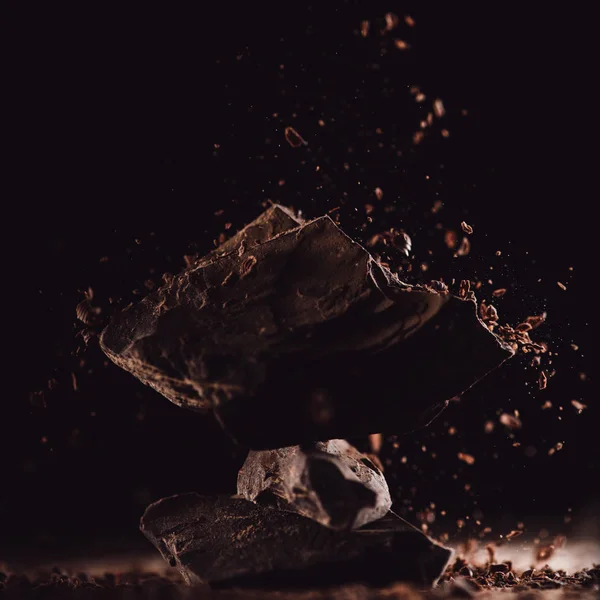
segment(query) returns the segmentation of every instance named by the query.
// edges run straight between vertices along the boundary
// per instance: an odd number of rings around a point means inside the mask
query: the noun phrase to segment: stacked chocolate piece
[[[113,361],[180,406],[212,413],[232,439],[252,449],[238,476],[237,497],[204,497],[191,494],[165,499],[149,507],[142,520],[142,530],[189,582],[209,582],[213,585],[302,586],[358,581],[380,584],[402,579],[430,586],[440,575],[451,553],[390,512],[391,500],[385,479],[377,466],[343,439],[382,432],[406,432],[428,423],[454,398],[512,355],[513,351],[478,320],[475,301],[450,295],[444,286],[412,286],[405,283],[341,231],[327,215],[305,223],[286,208],[274,205],[239,233],[172,279],[136,306],[116,316],[100,337],[102,348]]]

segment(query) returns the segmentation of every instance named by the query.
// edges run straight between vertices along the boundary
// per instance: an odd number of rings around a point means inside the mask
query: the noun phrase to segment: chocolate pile
[[[390,512],[391,500],[385,479],[375,464],[342,439],[383,432],[408,432],[431,421],[449,402],[514,353],[478,319],[475,299],[452,296],[444,285],[412,286],[405,283],[341,231],[327,215],[304,223],[286,208],[274,205],[239,233],[175,277],[136,306],[116,316],[100,337],[103,350],[113,361],[180,406],[212,413],[232,439],[252,449],[239,475],[237,497],[203,497],[191,494],[165,499],[149,507],[142,520],[142,530],[189,582],[209,582],[214,585],[289,586],[357,581],[381,585],[400,579],[430,586],[441,574],[451,553]]]

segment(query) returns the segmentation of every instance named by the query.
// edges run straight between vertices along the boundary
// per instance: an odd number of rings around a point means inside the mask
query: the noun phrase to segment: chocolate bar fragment
[[[195,494],[183,494],[158,501],[147,509],[141,521],[141,530],[159,550],[165,559],[179,570],[188,583],[209,583],[214,587],[302,588],[360,582],[370,585],[383,585],[396,581],[407,581],[426,588],[433,585],[442,573],[451,557],[452,551],[435,543],[418,530],[391,513],[385,518],[353,531],[335,531],[296,514],[257,505],[241,498],[224,496],[206,497]]]
[[[392,504],[389,489],[382,473],[369,458],[344,440],[331,440],[325,443],[319,442],[307,447],[294,446],[275,450],[251,451],[238,474],[237,493],[248,500],[301,514],[331,528],[346,530],[356,528],[381,518],[387,514]]]
[[[301,224],[285,209],[276,205],[219,249],[190,267],[135,306],[115,317],[101,335],[102,350],[115,362],[180,406],[213,412],[226,431],[239,442],[255,449],[279,448],[311,441],[356,437],[382,432],[402,433],[429,423],[454,398],[510,357],[514,352],[478,319],[475,302],[425,287],[406,285],[345,234],[326,216]]]

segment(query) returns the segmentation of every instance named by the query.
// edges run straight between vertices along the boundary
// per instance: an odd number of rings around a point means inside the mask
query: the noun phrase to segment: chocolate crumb
[[[464,462],[469,465],[473,465],[475,463],[475,459],[472,455],[465,453],[459,452],[458,455],[459,460],[463,461]]]
[[[464,232],[470,235],[471,234],[474,232],[473,228],[464,221],[461,222],[461,227],[463,231]]]
[[[294,148],[300,147],[302,145],[307,146],[308,144],[298,132],[293,128],[293,127],[289,126],[284,129],[285,138],[289,145]]]

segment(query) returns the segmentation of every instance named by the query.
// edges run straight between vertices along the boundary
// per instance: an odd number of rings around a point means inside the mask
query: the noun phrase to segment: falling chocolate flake
[[[444,116],[446,111],[442,100],[438,98],[436,99],[435,99],[433,103],[433,107],[434,113],[437,118],[440,118]]]
[[[465,233],[469,234],[469,235],[473,233],[473,228],[464,221],[462,221],[461,224],[461,228]]]
[[[404,18],[405,23],[410,27],[414,27],[415,25],[415,20],[409,15],[405,15]]]
[[[558,281],[557,282],[558,287],[564,291],[568,290],[567,289],[567,288],[562,282]]]
[[[444,240],[447,247],[451,249],[455,248],[458,242],[458,238],[456,232],[453,230],[446,230],[444,237]]]
[[[421,586],[432,586],[441,575],[452,555],[452,551],[432,541],[417,529],[391,513],[386,517],[357,530],[349,531],[335,531],[296,514],[261,506],[236,497],[205,497],[194,494],[183,494],[158,501],[147,509],[141,521],[141,530],[157,548],[168,563],[177,568],[188,583],[209,583],[214,587],[274,588],[279,589],[321,587],[358,582],[378,586],[397,581],[411,582]]]
[[[389,12],[385,14],[385,26],[384,33],[392,30],[398,26],[399,20],[398,16],[393,13]]]
[[[475,463],[475,459],[472,455],[465,453],[460,452],[458,455],[459,460],[460,460],[464,462],[469,465],[473,465]]]
[[[331,440],[301,448],[297,446],[261,451],[251,451],[238,475],[237,486],[238,495],[255,502],[298,513],[332,529],[348,530],[360,527],[385,516],[391,507],[391,498],[387,484],[381,472],[370,459],[344,440]]]
[[[362,20],[360,26],[360,30],[362,38],[363,37],[367,37],[369,32],[370,24],[371,23],[367,20]]]
[[[456,250],[456,255],[460,257],[468,255],[470,253],[471,245],[469,241],[466,237],[462,237],[461,243],[457,251]]]
[[[418,131],[413,134],[413,144],[418,145],[421,143],[424,138],[424,132],[422,131]]]
[[[522,535],[523,533],[523,531],[519,530],[513,530],[509,532],[505,537],[507,540],[511,540]]]
[[[514,415],[508,413],[504,413],[500,416],[499,420],[501,424],[510,429],[519,429],[522,427],[522,423],[518,417]]]
[[[542,370],[539,375],[538,383],[539,385],[539,389],[542,390],[546,389],[547,385],[547,377],[546,372]]]
[[[383,197],[383,191],[380,187],[376,187],[374,191],[375,195],[377,200],[381,200]]]
[[[555,548],[554,544],[550,544],[539,547],[536,552],[535,558],[538,563],[547,561],[551,558],[554,553],[556,548]]]
[[[296,130],[293,127],[289,126],[284,129],[285,138],[289,145],[294,148],[300,147],[302,145],[307,146],[308,144]]]
[[[85,298],[76,306],[76,317],[87,326],[94,326],[99,324],[99,320],[98,318],[101,312],[101,308],[93,306],[91,305],[94,295],[93,290],[90,286],[84,293]]]
[[[576,400],[571,400],[571,403],[578,411],[580,413],[587,408],[587,405],[584,404]]]
[[[410,46],[406,41],[399,39],[395,39],[394,42],[395,47],[399,49],[400,50],[407,50],[411,47]]]
[[[410,430],[429,423],[448,403],[514,354],[512,350],[477,319],[475,301],[404,283],[344,233],[326,216],[303,224],[287,210],[276,205],[192,267],[172,278],[128,311],[118,314],[101,335],[101,347],[109,358],[178,405],[202,411],[212,411],[223,428],[235,439],[255,449],[284,447],[304,442]],[[246,273],[242,266],[252,256],[252,271],[244,277],[235,276],[222,286],[228,273]],[[316,416],[313,407],[315,396],[325,399]]]
[[[507,290],[506,288],[499,288],[493,291],[493,295],[496,299],[497,298],[504,296],[506,294]]]

